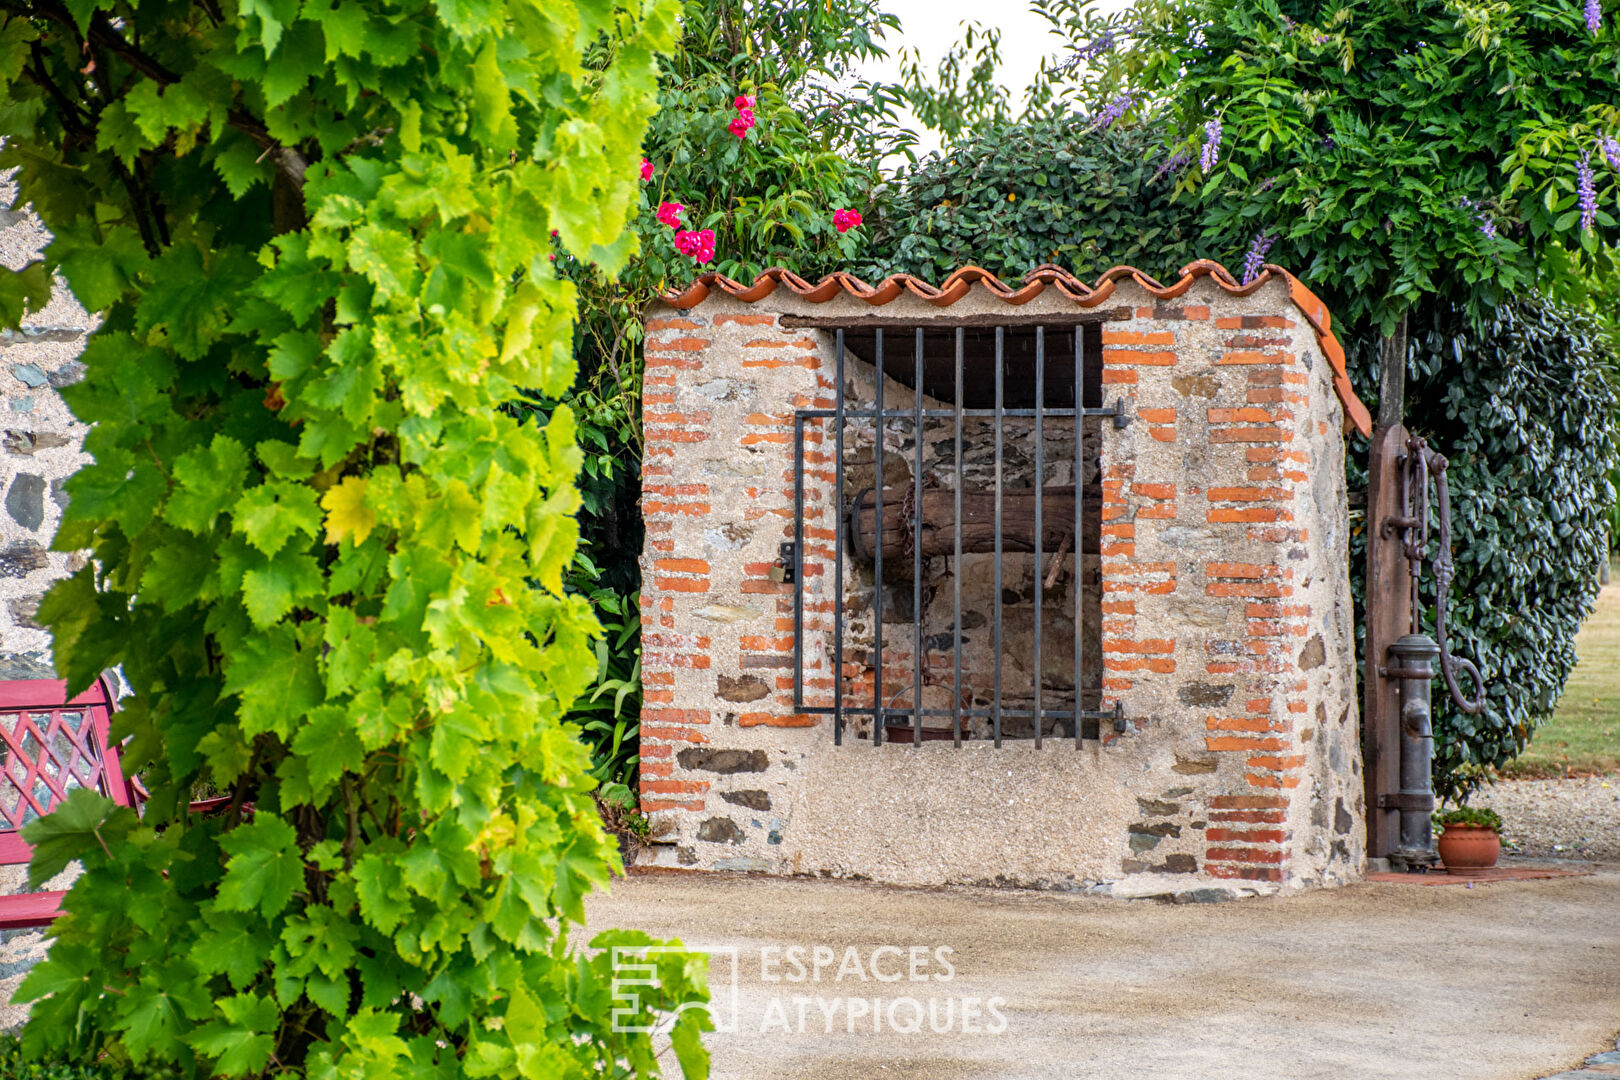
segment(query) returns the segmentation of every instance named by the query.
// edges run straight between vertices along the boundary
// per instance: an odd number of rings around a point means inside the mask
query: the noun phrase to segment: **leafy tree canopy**
[[[1165,114],[1188,164],[1180,183],[1203,213],[1206,236],[1225,249],[1273,240],[1269,256],[1330,294],[1335,312],[1352,324],[1389,330],[1423,295],[1443,295],[1479,319],[1507,297],[1537,286],[1563,299],[1580,299],[1592,272],[1611,268],[1620,182],[1620,113],[1613,88],[1620,83],[1620,31],[1598,6],[1569,0],[1510,0],[1465,6],[1438,0],[1325,0],[1142,0],[1122,12],[1100,14],[1092,0],[1042,0],[1039,5],[1074,46],[1073,65],[1047,70],[1051,101],[1077,100],[1128,117]]]

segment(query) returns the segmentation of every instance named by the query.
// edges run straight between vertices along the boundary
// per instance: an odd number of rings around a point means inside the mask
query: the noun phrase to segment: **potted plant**
[[[1435,824],[1443,829],[1437,842],[1440,857],[1448,873],[1460,876],[1477,876],[1497,863],[1501,848],[1500,833],[1503,824],[1496,812],[1489,809],[1477,809],[1464,806],[1434,815]]]

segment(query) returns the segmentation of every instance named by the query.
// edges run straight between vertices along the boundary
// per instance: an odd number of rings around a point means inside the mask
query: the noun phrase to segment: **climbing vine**
[[[734,0],[684,0],[680,20],[681,36],[660,74],[659,107],[644,139],[641,196],[634,219],[640,242],[637,252],[613,280],[583,259],[559,258],[558,271],[579,284],[578,379],[560,399],[537,394],[523,405],[542,416],[562,400],[575,410],[586,455],[581,480],[582,547],[569,580],[613,632],[599,647],[598,678],[573,711],[591,743],[606,797],[628,799],[639,763],[639,596],[642,309],[655,294],[710,270],[748,281],[769,265],[783,265],[811,278],[848,265],[867,239],[858,219],[879,180],[877,160],[906,146],[911,135],[897,124],[898,87],[858,82],[856,65],[881,54],[880,37],[898,26],[873,0],[841,0],[803,5],[757,6]]]
[[[588,755],[561,717],[591,676],[595,617],[563,584],[577,542],[575,416],[562,406],[541,417],[502,408],[524,387],[555,396],[571,384],[576,287],[556,270],[569,259],[614,274],[633,253],[641,141],[655,106],[656,56],[675,41],[675,6],[665,0],[422,2],[260,0],[101,4],[48,0],[0,4],[0,160],[56,236],[42,263],[0,278],[0,316],[13,323],[59,273],[103,322],[86,351],[87,380],[66,392],[95,461],[73,478],[58,547],[91,550],[94,561],[44,601],[60,668],[76,691],[116,663],[136,689],[115,728],[151,795],[141,818],[85,791],[31,827],[34,882],[82,860],[50,953],[18,994],[34,1004],[25,1047],[134,1064],[168,1062],[186,1076],[430,1077],[651,1075],[657,1068],[645,1026],[652,1011],[702,997],[696,960],[667,953],[632,1025],[611,1023],[610,946],[647,942],[637,934],[606,932],[589,955],[569,946],[585,894],[619,865],[589,799]],[[675,1053],[688,1076],[706,1073],[699,1012],[686,1010],[672,1029]],[[223,793],[216,813],[187,811],[199,785]]]

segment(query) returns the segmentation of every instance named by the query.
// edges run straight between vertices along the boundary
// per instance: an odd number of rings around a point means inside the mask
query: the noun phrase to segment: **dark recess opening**
[[[889,378],[909,388],[915,387],[915,328],[862,328],[843,331],[847,351],[875,363],[878,333],[883,335],[883,370]],[[1035,408],[1036,328],[1032,325],[1004,326],[1003,352],[1004,368],[1003,403],[1009,409]],[[969,408],[993,408],[995,404],[995,327],[969,327],[963,329],[963,406]],[[1074,366],[1072,326],[1047,327],[1044,334],[1045,408],[1072,408],[1074,404]],[[955,400],[954,382],[956,334],[955,328],[923,331],[924,393],[950,406]],[[1102,407],[1102,344],[1100,324],[1083,324],[1083,372],[1086,390],[1085,407]],[[885,402],[887,408],[899,408],[900,402]]]

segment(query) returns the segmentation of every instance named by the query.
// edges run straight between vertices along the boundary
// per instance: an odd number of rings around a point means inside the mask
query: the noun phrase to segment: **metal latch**
[[[779,545],[779,555],[773,564],[769,572],[769,578],[778,583],[796,583],[795,569],[797,564],[797,545],[793,542],[784,542]]]

